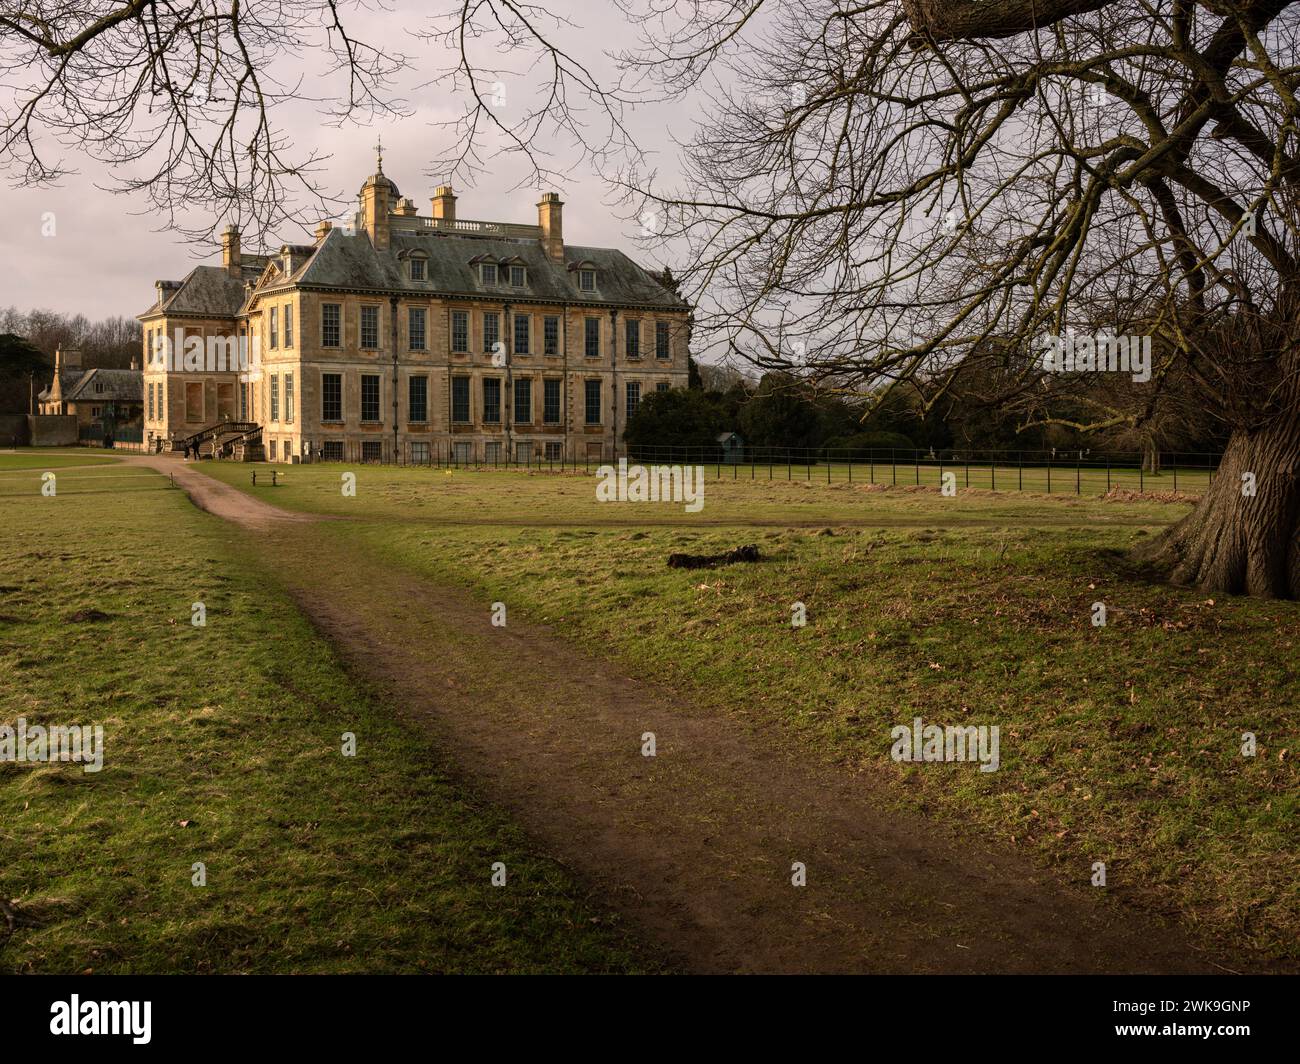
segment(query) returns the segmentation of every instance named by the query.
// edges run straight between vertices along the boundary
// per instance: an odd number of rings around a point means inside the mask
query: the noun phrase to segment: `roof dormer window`
[[[513,265],[509,269],[510,285],[514,287],[523,287],[526,282],[526,271],[523,266]]]
[[[586,292],[594,292],[596,289],[596,271],[593,269],[582,269],[578,270],[579,290]]]
[[[479,268],[480,270],[480,280],[485,285],[497,285],[497,272],[498,268],[495,263],[481,263]]]
[[[409,276],[412,281],[425,281],[427,278],[427,261],[421,256],[413,256],[409,261]]]

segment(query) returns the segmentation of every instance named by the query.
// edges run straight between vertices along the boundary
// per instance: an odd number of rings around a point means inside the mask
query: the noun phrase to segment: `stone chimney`
[[[431,201],[432,218],[450,222],[454,222],[456,217],[456,198],[451,185],[443,185],[437,187]]]
[[[226,227],[221,236],[222,250],[222,264],[228,275],[238,280],[242,275],[241,237],[239,228],[231,224]]]
[[[563,264],[565,258],[562,225],[562,210],[563,204],[556,192],[545,192],[538,204],[538,223],[541,230],[541,245],[548,257],[554,262]]]
[[[61,346],[55,349],[55,368],[56,374],[66,370],[73,370],[82,368],[82,359],[81,352],[77,349],[70,349],[64,350]]]
[[[314,232],[315,241],[319,243],[323,241],[328,233],[332,228],[332,222],[328,220],[322,220],[317,226]]]
[[[389,215],[398,191],[390,180],[383,175],[381,171],[367,180],[361,189],[361,226],[369,236],[374,247],[378,250],[386,250],[390,243],[390,230]]]

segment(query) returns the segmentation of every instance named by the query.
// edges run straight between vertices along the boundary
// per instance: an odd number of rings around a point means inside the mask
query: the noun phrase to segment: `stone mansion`
[[[229,226],[222,237],[222,266],[198,266],[182,281],[157,281],[155,303],[139,317],[144,329],[144,433],[149,446],[178,448],[190,440],[208,451],[283,462],[322,460],[428,462],[577,461],[618,455],[626,419],[648,393],[687,384],[690,309],[664,277],[645,271],[618,250],[564,244],[561,201],[555,192],[542,194],[536,225],[461,220],[451,187],[438,187],[425,217],[382,171],[382,157],[376,173],[364,182],[352,229],[321,222],[310,245],[283,245],[276,254],[244,254],[238,229]],[[166,344],[240,340],[254,352],[253,365],[165,357]]]

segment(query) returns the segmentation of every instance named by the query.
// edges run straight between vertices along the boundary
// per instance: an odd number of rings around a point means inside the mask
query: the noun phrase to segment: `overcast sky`
[[[155,279],[180,279],[200,262],[215,262],[218,250],[193,246],[174,233],[159,230],[157,220],[141,214],[149,206],[144,199],[105,192],[111,174],[95,161],[66,152],[63,158],[80,172],[51,189],[3,187],[5,225],[0,228],[0,260],[6,264],[0,304],[84,314],[90,318],[137,314],[151,304]],[[399,0],[391,12],[353,12],[351,24],[363,38],[384,40],[415,58],[417,67],[402,77],[400,87],[414,113],[409,118],[363,127],[334,128],[324,123],[312,107],[296,104],[277,112],[280,125],[304,154],[311,148],[330,155],[321,172],[324,184],[353,203],[358,188],[374,168],[376,136],[382,133],[385,171],[425,215],[436,180],[424,175],[433,157],[449,148],[452,135],[431,125],[458,112],[440,88],[422,87],[439,54],[437,46],[405,35],[432,10],[444,10],[445,0],[422,4]],[[580,165],[566,182],[555,186],[566,203],[564,221],[566,242],[622,248],[641,259],[632,243],[637,227],[614,213],[608,191],[589,166]],[[480,178],[476,188],[457,183],[458,215],[467,218],[535,223],[539,188],[512,189],[519,181],[518,163],[501,162],[494,172]],[[632,44],[632,35],[617,10],[606,4],[579,4],[566,0],[553,6],[580,26],[559,32],[560,40],[597,73],[611,70],[601,50]],[[677,172],[673,139],[689,139],[693,118],[682,106],[644,106],[624,115],[639,144],[655,153],[654,164],[669,179]],[[316,55],[297,65],[310,77],[319,76],[324,65]],[[42,218],[53,211],[56,235],[42,236]],[[278,233],[280,243],[310,240],[304,232]],[[351,221],[350,207],[334,220]],[[508,91],[506,109],[516,104]]]

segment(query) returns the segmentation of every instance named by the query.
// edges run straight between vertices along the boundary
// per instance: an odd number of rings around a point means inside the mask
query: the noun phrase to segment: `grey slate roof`
[[[139,370],[108,368],[94,368],[84,372],[70,393],[65,393],[64,400],[68,402],[143,402],[143,373]],[[104,391],[96,391],[101,385]]]
[[[61,391],[65,401],[71,391],[88,371],[84,369],[64,369],[59,375]],[[43,401],[49,398],[50,386],[48,386],[37,395],[38,400]]]
[[[560,302],[686,309],[687,304],[619,250],[565,245],[566,264],[553,263],[536,241],[466,237],[449,234],[393,232],[387,251],[376,251],[365,232],[350,234],[338,228],[331,230],[309,261],[291,279],[304,286],[385,292],[422,293],[533,302]],[[519,289],[508,284],[482,285],[472,262],[486,260],[523,262],[527,270],[527,283]],[[597,272],[597,291],[579,292],[576,271],[569,270],[566,263],[589,262]],[[405,262],[412,252],[422,252],[427,258],[426,282],[410,281]]]
[[[180,286],[148,309],[140,317],[160,312],[171,314],[213,317],[232,317],[238,314],[243,304],[245,295],[243,281],[231,277],[224,268],[216,266],[198,266],[182,281]],[[266,260],[259,256],[243,256],[242,271],[246,279],[253,280],[259,275]]]

